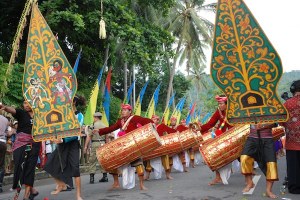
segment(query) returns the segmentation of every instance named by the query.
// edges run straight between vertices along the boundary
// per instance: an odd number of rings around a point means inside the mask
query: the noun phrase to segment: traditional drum
[[[276,141],[280,139],[281,137],[285,135],[285,128],[283,126],[280,126],[273,128],[272,131],[273,140]]]
[[[199,144],[197,144],[193,147],[193,151],[198,151],[201,144],[202,146],[203,144],[211,139],[214,139],[211,137],[211,133],[208,132],[204,134],[200,134],[202,133],[199,131],[196,132],[196,133]]]
[[[224,133],[218,137],[214,139],[204,143],[199,149],[201,153],[204,160],[211,170],[214,171],[224,166],[233,161],[239,157],[243,149],[246,139],[250,132],[250,125],[240,125],[232,128]]]
[[[197,138],[194,132],[188,129],[189,130],[184,131],[180,133],[178,132],[166,135],[161,137],[162,142],[162,146],[150,152],[142,158],[145,160],[148,160],[159,157],[165,155],[173,155],[188,149],[194,146],[198,143]]]
[[[153,125],[150,123],[145,125],[115,140],[98,148],[96,152],[97,158],[100,164],[105,171],[111,171],[116,169],[135,160],[144,156],[148,153],[161,146],[162,143],[160,138]]]

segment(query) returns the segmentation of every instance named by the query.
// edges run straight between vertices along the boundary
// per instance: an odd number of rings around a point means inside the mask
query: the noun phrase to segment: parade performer
[[[59,193],[64,190],[67,190],[68,185],[72,184],[72,177],[75,177],[76,192],[76,196],[77,200],[81,200],[81,182],[79,165],[80,163],[79,158],[80,146],[77,135],[72,137],[68,137],[63,139],[53,140],[57,145],[57,147],[53,153],[49,157],[45,166],[44,170],[52,176],[55,180],[57,184],[57,187],[55,191],[51,192],[52,195],[55,195]],[[85,101],[84,97],[80,96],[76,96],[73,100],[73,109],[81,125],[82,125],[83,121],[83,115],[75,108],[80,105],[83,106],[85,105]]]
[[[300,194],[300,173],[299,169],[300,163],[300,80],[292,82],[290,89],[291,94],[292,93],[293,97],[287,100],[284,104],[288,111],[290,115],[290,119],[282,125],[286,128],[286,139],[285,143],[286,153],[287,169],[288,185],[288,189],[290,193],[296,194]]]
[[[87,171],[90,173],[90,183],[93,184],[94,182],[94,176],[96,172],[96,165],[98,162],[96,155],[96,150],[101,146],[105,144],[107,140],[107,136],[100,136],[97,134],[93,134],[92,132],[93,130],[97,130],[101,128],[105,128],[106,127],[101,120],[102,119],[102,115],[100,112],[96,112],[93,116],[94,116],[94,122],[92,126],[87,126],[86,128],[86,132],[87,136],[84,147],[84,153],[87,153],[87,150],[90,144],[90,142],[92,142],[91,147],[91,152],[89,158],[89,167]],[[102,179],[99,180],[99,182],[108,182],[108,180],[107,173],[100,166],[100,170],[103,175]]]
[[[188,155],[190,159],[190,163],[193,169],[194,167],[195,169],[195,153],[193,149],[194,148],[190,148],[190,150],[189,148],[185,154],[187,158]],[[180,132],[184,131],[188,129],[188,127],[186,123],[186,121],[187,120],[183,119],[182,118],[181,123],[177,128],[178,131]]]
[[[32,186],[34,185],[35,169],[37,163],[40,146],[40,143],[34,142],[31,134],[33,121],[33,112],[27,101],[23,101],[23,109],[17,109],[0,104],[0,109],[12,114],[16,118],[18,122],[18,126],[17,130],[16,139],[13,146],[13,157],[15,166],[14,169],[14,173],[13,184],[12,188],[20,191],[23,184],[25,185],[24,199],[32,199],[39,194],[37,190]]]
[[[210,119],[207,123],[200,126],[200,129],[201,133],[205,133],[215,126],[218,122],[217,128],[215,132],[216,136],[218,136],[220,135],[227,130],[233,127],[227,123],[226,118],[227,101],[227,97],[223,95],[219,96],[217,95],[215,98],[218,103],[218,108]],[[223,182],[224,184],[228,181],[223,178],[222,180],[222,178],[219,171],[216,171],[216,176],[214,180],[208,184],[211,185],[215,185],[215,184]],[[227,174],[227,172],[223,172],[226,174]]]
[[[171,128],[164,124],[163,123],[159,124],[160,121],[160,117],[156,115],[153,115],[152,118],[151,118],[156,126],[156,131],[158,132],[159,136],[164,136],[162,135],[174,133],[176,132],[176,130]],[[161,157],[161,162],[163,166],[165,171],[166,177],[168,180],[172,180],[174,178],[169,174],[171,173],[170,160],[168,155],[165,155]],[[146,175],[145,180],[149,180],[152,169],[153,167],[155,171],[155,168],[151,165],[151,161],[150,160],[146,162],[146,170],[147,174]],[[161,177],[161,175],[157,177]],[[161,172],[156,172],[159,173]]]
[[[8,127],[9,123],[8,119],[2,115],[0,113],[0,193],[4,192],[3,191],[2,186],[5,173],[5,157],[7,149],[6,141],[7,135],[6,131]]]
[[[241,171],[245,176],[247,186],[243,190],[243,192],[247,192],[255,186],[252,180],[254,160],[257,161],[260,168],[266,177],[266,195],[271,198],[278,198],[272,191],[273,182],[278,180],[277,164],[272,133],[272,128],[275,127],[275,124],[257,124],[255,125],[251,125],[250,130],[250,134],[248,137],[242,153],[240,158],[241,162]]]
[[[180,132],[184,131],[188,129],[189,128],[181,124],[177,126],[177,118],[173,116],[172,116],[170,120],[170,127],[176,130],[176,131]],[[185,152],[180,152],[178,155],[179,158],[181,162],[183,169],[184,172],[188,172],[186,165],[186,163]],[[175,162],[177,161],[176,157],[174,157],[175,159],[172,158],[173,167],[178,170],[180,169],[182,172],[182,169],[180,165],[180,163]]]
[[[127,133],[128,133],[134,130],[139,127],[140,127],[149,123],[153,123],[154,122],[150,119],[141,117],[140,116],[132,115],[132,107],[128,104],[122,104],[121,107],[121,118],[114,124],[108,127],[93,131],[94,134],[98,133],[102,135],[108,134],[116,130],[120,129],[119,134],[118,132],[118,137],[121,137]],[[139,159],[135,161],[131,163],[130,163],[132,167],[135,167],[139,178],[140,188],[141,190],[145,190],[147,189],[144,185],[144,171],[142,159]],[[112,186],[112,188],[118,188],[120,187],[118,179],[118,175],[117,172],[112,172],[114,178],[114,182]]]

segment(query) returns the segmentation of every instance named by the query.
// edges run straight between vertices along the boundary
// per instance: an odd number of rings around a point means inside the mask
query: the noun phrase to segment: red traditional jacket
[[[182,132],[188,129],[188,127],[181,124],[177,126],[176,129],[177,131]]]
[[[165,132],[166,133],[169,134],[177,132],[176,131],[176,130],[172,128],[171,128],[166,125],[162,123],[162,124],[157,125],[157,126],[156,128],[159,135],[159,136],[163,136]]]
[[[226,116],[226,112],[224,111],[220,111],[218,108],[213,115],[207,123],[201,126],[201,133],[205,133],[206,132],[210,129],[214,127],[217,123],[219,120],[219,123],[217,127],[217,129],[219,129],[221,125],[224,121]],[[225,121],[223,128],[221,130],[223,133],[227,131],[229,129],[233,127],[226,122],[228,121]]]
[[[286,129],[286,142],[285,146],[287,150],[295,150],[299,151],[300,149],[300,95],[297,95],[287,100],[284,104],[284,105],[288,111],[290,116],[289,120],[287,122],[283,123],[283,125]]]
[[[153,123],[154,122],[150,119],[137,116],[136,115],[132,117],[129,122],[126,129],[122,131],[124,131],[127,133],[128,133],[134,130],[140,126],[141,125],[145,125],[149,123]],[[118,120],[116,123],[106,128],[99,129],[99,135],[104,135],[112,132],[119,129],[122,129],[123,125],[125,124],[129,117],[125,119],[122,118]]]

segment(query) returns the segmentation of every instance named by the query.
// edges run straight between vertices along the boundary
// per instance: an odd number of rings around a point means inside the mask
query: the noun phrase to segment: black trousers
[[[286,150],[287,171],[288,183],[288,189],[290,193],[295,194],[300,194],[300,151],[292,150]]]
[[[25,153],[25,150],[27,145],[21,147],[17,149],[13,152],[14,163],[15,165],[14,170],[13,187],[11,188],[15,189],[19,187],[19,180],[21,185],[24,184],[33,187],[35,175],[35,170],[37,163],[40,147],[40,143],[32,143],[32,146],[30,151]],[[27,153],[27,157],[25,161],[25,154]],[[21,164],[24,163],[24,165]]]
[[[3,179],[4,179],[5,169],[5,158],[6,150],[7,148],[6,143],[2,142],[0,142],[0,188],[2,187]]]

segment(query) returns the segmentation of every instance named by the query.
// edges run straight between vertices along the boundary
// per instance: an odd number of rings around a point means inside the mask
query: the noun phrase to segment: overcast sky
[[[244,0],[248,7],[251,11],[269,39],[280,56],[282,63],[284,72],[288,72],[294,70],[300,70],[300,27],[300,0],[284,0],[286,1],[278,0]],[[211,50],[207,51],[208,57],[207,67],[205,72],[209,73],[210,69],[210,64]],[[212,15],[207,17],[214,22],[216,16]],[[216,0],[206,0],[206,3],[217,2]]]

